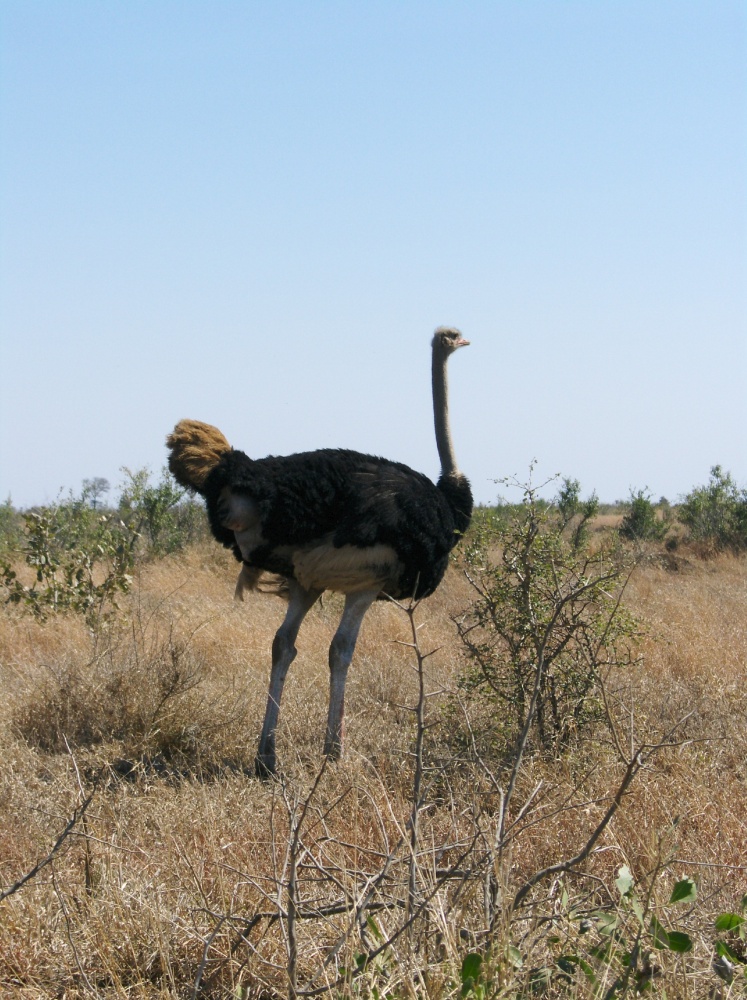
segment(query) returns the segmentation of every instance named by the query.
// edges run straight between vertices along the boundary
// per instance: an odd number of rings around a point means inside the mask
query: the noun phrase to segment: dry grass
[[[347,688],[347,757],[323,769],[321,751],[327,696],[326,651],[342,605],[330,596],[306,620],[284,697],[278,745],[284,780],[261,784],[249,774],[264,708],[272,638],[285,610],[280,599],[256,593],[241,606],[231,602],[236,565],[219,548],[207,545],[145,567],[120,621],[95,637],[73,616],[40,625],[7,608],[0,618],[0,747],[0,889],[7,889],[49,851],[87,794],[94,797],[52,859],[35,877],[0,903],[0,995],[16,997],[267,997],[337,982],[334,995],[390,996],[460,996],[459,963],[470,949],[486,953],[486,888],[509,897],[538,869],[574,855],[598,822],[621,778],[622,766],[608,743],[589,742],[573,758],[529,761],[520,779],[520,802],[540,786],[521,836],[484,872],[486,852],[497,823],[497,793],[480,762],[447,758],[453,735],[436,727],[425,734],[430,755],[444,764],[420,817],[417,899],[434,890],[423,917],[393,942],[361,977],[352,977],[357,955],[402,924],[407,895],[417,679],[407,617],[392,605],[377,603],[365,620]],[[687,714],[680,741],[650,759],[579,875],[546,880],[510,922],[493,909],[491,967],[495,995],[518,996],[531,967],[547,964],[563,950],[581,947],[569,902],[598,906],[615,899],[614,873],[627,863],[664,921],[672,882],[689,875],[698,883],[698,904],[669,918],[694,938],[690,955],[657,954],[658,981],[671,997],[733,996],[711,971],[715,914],[737,907],[747,888],[747,560],[724,557],[708,562],[678,557],[676,572],[652,560],[637,571],[628,600],[649,625],[642,663],[617,683],[616,698],[638,741],[656,742]],[[428,689],[453,690],[464,661],[449,616],[467,604],[468,588],[454,569],[436,595],[417,609],[421,650],[439,649],[426,663]],[[583,976],[568,984],[555,979],[545,996],[595,996]],[[362,931],[350,917],[367,881],[379,877]],[[289,941],[288,886],[297,863],[299,919]],[[518,971],[505,960],[508,941],[520,949],[526,964]],[[436,698],[428,709],[432,722],[441,716]],[[323,910],[345,900],[347,913]],[[300,822],[297,853],[288,849]]]

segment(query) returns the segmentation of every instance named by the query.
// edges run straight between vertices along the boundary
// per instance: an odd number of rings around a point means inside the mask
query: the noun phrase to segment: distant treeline
[[[109,482],[104,478],[85,479],[79,492],[60,496],[52,503],[22,510],[14,507],[10,497],[0,505],[0,555],[6,562],[15,558],[42,558],[32,550],[41,543],[38,537],[43,525],[47,546],[60,553],[73,548],[84,549],[99,543],[104,528],[132,553],[133,559],[159,557],[192,544],[209,534],[202,504],[180,488],[165,468],[155,482],[148,469],[133,472],[124,468],[125,481],[117,497],[112,500]],[[699,545],[702,554],[729,549],[740,551],[747,548],[747,489],[738,485],[731,474],[718,465],[711,468],[708,481],[672,503],[664,496],[656,500],[647,488],[632,490],[628,499],[609,503],[600,502],[595,492],[582,500],[579,480],[560,477],[556,494],[549,499],[538,501],[581,536],[598,516],[618,514],[620,521],[616,529],[625,540],[636,541],[666,541],[672,546],[687,542]],[[501,498],[496,504],[477,506],[470,531],[480,533],[504,521],[520,505]],[[509,487],[522,485],[506,481],[502,484]]]

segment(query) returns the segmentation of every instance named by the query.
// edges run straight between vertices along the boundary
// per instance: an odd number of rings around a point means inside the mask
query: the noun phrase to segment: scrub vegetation
[[[321,755],[328,686],[327,647],[340,615],[341,597],[327,593],[303,623],[303,642],[287,683],[278,738],[283,765],[277,779],[257,781],[252,763],[264,708],[271,642],[285,609],[275,593],[255,592],[244,605],[232,602],[236,562],[206,536],[203,511],[168,478],[130,472],[119,498],[110,503],[102,480],[89,480],[81,493],[29,512],[0,507],[0,747],[0,994],[32,1000],[49,997],[166,998],[377,997],[489,998],[742,997],[747,989],[747,694],[747,561],[744,554],[747,494],[717,466],[708,483],[672,504],[638,489],[625,504],[605,506],[569,478],[554,484],[517,483],[518,501],[479,509],[438,590],[424,602],[377,602],[364,622],[347,688],[347,754],[337,763]]]

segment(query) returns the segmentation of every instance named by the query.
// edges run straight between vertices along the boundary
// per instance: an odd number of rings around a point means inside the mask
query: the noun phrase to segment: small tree
[[[35,579],[30,585],[26,585],[7,561],[0,562],[0,583],[6,591],[6,602],[23,606],[41,620],[58,611],[76,611],[84,614],[92,626],[107,616],[116,605],[117,594],[127,592],[130,586],[137,534],[115,515],[97,512],[89,505],[85,491],[80,495],[23,513],[23,533],[19,548],[27,566],[33,570]]]
[[[162,470],[160,481],[155,485],[150,482],[150,471],[146,468],[134,472],[123,468],[127,481],[122,491],[119,508],[122,518],[144,538],[151,554],[160,555],[181,549],[198,535],[203,528],[205,520],[201,506],[191,501],[185,501],[185,490],[179,487],[167,469]]]
[[[651,500],[651,495],[646,488],[635,491],[631,490],[628,513],[624,516],[619,529],[619,533],[623,538],[633,541],[662,540],[670,525],[666,517],[662,520],[657,517],[657,511]]]
[[[710,469],[710,479],[707,485],[697,487],[685,496],[678,510],[678,518],[688,529],[690,537],[696,541],[704,542],[718,550],[729,548],[739,550],[747,547],[747,490],[740,488],[729,472],[724,472],[719,464]]]
[[[580,499],[580,484],[578,480],[564,478],[559,492],[555,502],[560,516],[560,527],[562,531],[570,527],[572,530],[570,535],[572,547],[577,551],[582,548],[588,539],[588,528],[591,521],[599,511],[599,501],[595,490],[585,502]]]
[[[492,716],[501,722],[494,725],[493,736],[502,752],[532,739],[537,749],[555,750],[570,744],[589,722],[601,717],[600,682],[612,668],[628,666],[634,659],[633,648],[640,628],[620,602],[629,573],[618,551],[608,545],[592,554],[573,531],[568,537],[568,517],[558,504],[548,508],[539,501],[536,486],[523,484],[523,505],[514,508],[509,521],[497,530],[496,544],[500,549],[500,559],[494,565],[483,550],[480,563],[468,564],[467,576],[477,596],[472,606],[455,621],[472,665],[463,681],[467,688],[501,707]]]
[[[14,509],[10,496],[0,506],[0,553],[8,554],[17,549],[21,542],[23,535],[22,528],[23,522],[21,514]]]
[[[100,477],[95,477],[94,479],[83,479],[83,496],[88,499],[93,509],[97,509],[101,499],[110,489],[110,483],[106,478]]]

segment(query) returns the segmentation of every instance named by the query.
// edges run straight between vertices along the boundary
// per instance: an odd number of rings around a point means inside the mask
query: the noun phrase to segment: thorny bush
[[[35,578],[31,584],[25,584],[8,561],[0,561],[0,580],[6,591],[6,602],[24,607],[40,620],[46,619],[51,613],[68,610],[83,613],[91,625],[116,609],[116,596],[129,590],[134,562],[134,548],[139,535],[114,513],[105,513],[88,506],[85,495],[23,513],[24,533],[20,548],[25,563],[33,570]]]
[[[747,547],[747,489],[740,488],[729,472],[725,472],[719,464],[711,468],[709,483],[695,488],[685,496],[678,510],[678,518],[687,528],[691,539],[717,550],[731,549],[739,552]]]
[[[587,726],[603,716],[599,684],[613,668],[623,668],[635,661],[635,644],[640,632],[638,623],[620,602],[631,569],[620,551],[607,541],[593,550],[561,507],[540,500],[536,486],[523,484],[523,504],[511,508],[507,519],[494,521],[492,535],[466,551],[466,575],[477,596],[469,608],[454,618],[470,664],[462,682],[466,691],[502,710],[491,713],[490,743],[499,755],[510,753],[529,720],[528,746],[543,751],[555,751],[572,745]]]
[[[41,621],[54,612],[67,611],[82,613],[92,627],[107,620],[117,608],[117,595],[129,591],[133,568],[139,559],[161,555],[181,549],[204,533],[205,517],[199,504],[184,500],[184,493],[165,469],[157,485],[152,484],[147,468],[134,472],[124,468],[127,479],[116,508],[103,508],[99,501],[104,480],[86,480],[80,494],[18,514],[7,503],[1,511],[0,526],[5,556],[0,562],[0,584],[6,591],[6,602],[22,606]],[[35,582],[24,582],[12,560],[14,554],[33,570]]]

